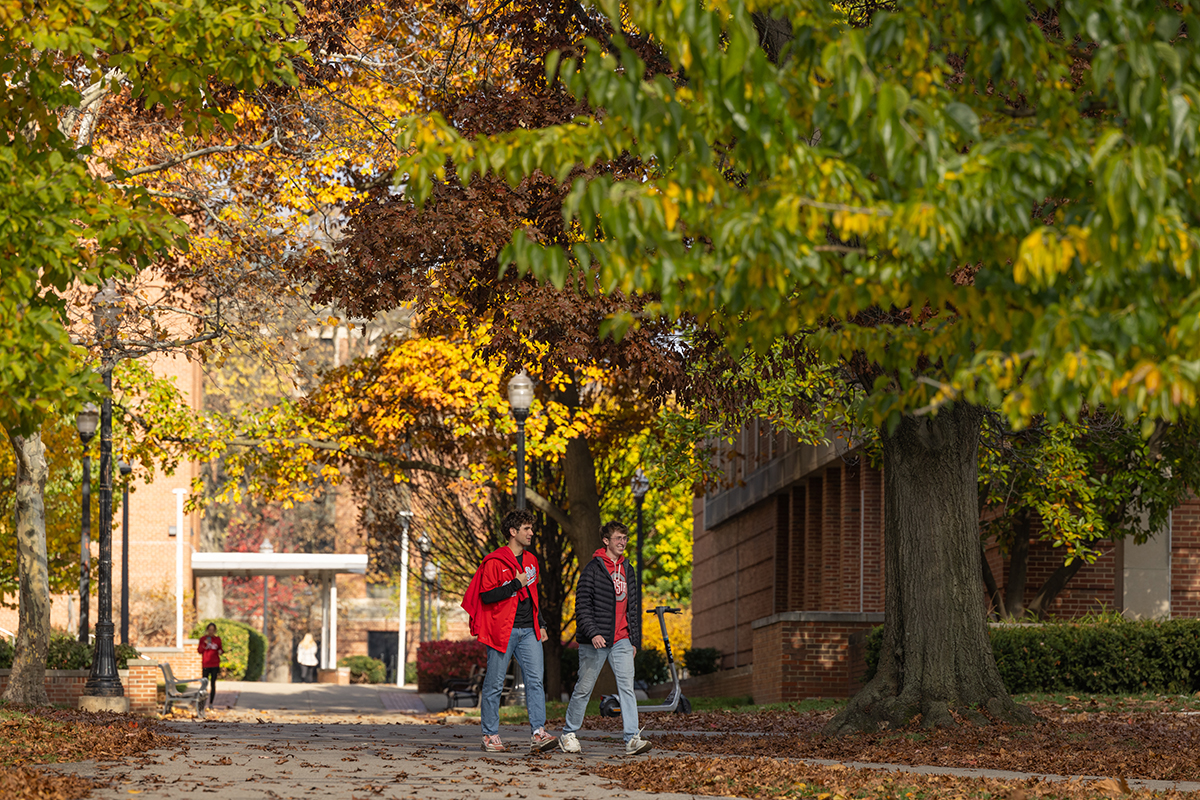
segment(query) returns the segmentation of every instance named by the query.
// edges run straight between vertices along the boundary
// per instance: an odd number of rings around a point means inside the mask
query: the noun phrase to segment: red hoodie
[[[613,581],[616,601],[614,634],[613,642],[608,643],[610,647],[617,641],[630,638],[627,613],[628,591],[627,563],[623,555],[615,562],[609,557],[606,548],[599,548],[594,554],[595,558],[601,559]]]
[[[532,566],[536,580],[538,576],[538,561],[531,551],[525,550],[523,554],[523,565],[519,565],[511,549],[506,545],[488,554],[472,579],[465,593],[461,606],[470,616],[470,632],[486,645],[501,652],[505,652],[508,646],[519,598],[519,592],[497,603],[483,603],[479,595],[514,580],[519,572]],[[535,621],[539,619],[539,594],[536,581],[529,588],[533,606],[533,617]]]

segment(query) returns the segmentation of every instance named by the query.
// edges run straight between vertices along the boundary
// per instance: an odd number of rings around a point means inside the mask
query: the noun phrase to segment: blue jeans
[[[504,680],[510,660],[515,657],[523,673],[529,723],[532,733],[544,727],[546,718],[543,682],[543,648],[536,628],[514,628],[511,633],[506,652],[501,652],[490,647],[487,648],[487,667],[482,689],[481,708],[481,726],[483,735],[495,735],[499,733],[499,709]]]
[[[614,642],[610,648],[596,648],[589,644],[579,644],[579,677],[569,702],[563,733],[573,733],[582,727],[588,702],[605,661],[611,665],[616,680],[623,724],[623,735],[626,742],[639,734],[637,702],[634,692],[634,647],[628,638]]]

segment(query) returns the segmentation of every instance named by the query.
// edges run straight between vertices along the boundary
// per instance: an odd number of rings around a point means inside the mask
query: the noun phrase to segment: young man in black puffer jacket
[[[577,641],[579,645],[579,677],[569,703],[563,733],[559,738],[559,746],[564,752],[579,753],[581,749],[575,732],[582,727],[587,704],[605,661],[610,663],[616,679],[622,715],[626,755],[635,755],[651,749],[652,743],[641,738],[634,687],[634,657],[641,644],[641,625],[637,613],[640,592],[635,573],[623,557],[628,540],[628,529],[619,522],[609,522],[601,530],[602,546],[580,574],[576,596]]]

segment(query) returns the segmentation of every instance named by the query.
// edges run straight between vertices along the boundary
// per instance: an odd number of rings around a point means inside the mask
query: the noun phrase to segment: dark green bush
[[[651,686],[666,682],[669,677],[669,672],[666,658],[663,652],[656,649],[651,648],[639,650],[634,657],[635,681],[642,681]]]
[[[213,622],[217,627],[217,635],[221,637],[224,651],[221,661],[221,679],[234,680],[257,681],[261,678],[264,666],[265,639],[261,632],[243,623],[226,619],[209,619],[200,621],[192,630],[190,635],[194,640],[202,637],[208,624]]]
[[[81,644],[75,637],[61,631],[53,631],[49,643],[46,664],[46,669],[78,670],[91,668],[94,644]],[[127,660],[140,658],[138,651],[130,645],[116,644],[115,649],[118,669],[127,669]],[[0,639],[0,669],[11,669],[15,654],[13,644],[5,639]]]
[[[413,684],[417,683],[417,669],[416,662],[407,662],[405,665],[404,682],[407,684]]]
[[[349,667],[351,671],[351,683],[369,683],[374,684],[383,683],[386,678],[386,667],[382,661],[363,655],[355,655],[342,658],[338,662],[339,667]]]
[[[695,676],[713,673],[719,670],[722,659],[722,652],[717,648],[707,647],[709,648],[692,648],[685,650],[682,656],[683,665],[687,668],[689,674]]]
[[[1200,691],[1200,620],[1186,619],[1163,621],[1127,621],[1117,618],[1097,622],[994,625],[988,629],[998,669],[1008,691],[1014,693],[1071,691],[1116,694],[1156,691],[1179,693]],[[867,635],[867,681],[874,674],[882,640],[882,628],[876,628]]]
[[[562,648],[560,659],[561,678],[564,691],[570,692],[578,680],[579,662],[579,647],[573,640]]]

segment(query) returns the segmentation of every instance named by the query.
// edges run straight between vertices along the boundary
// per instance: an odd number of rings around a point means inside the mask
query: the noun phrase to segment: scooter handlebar
[[[681,608],[665,606],[659,606],[655,608],[645,611],[646,614],[656,614],[661,609],[663,613],[678,614],[683,613]]]

